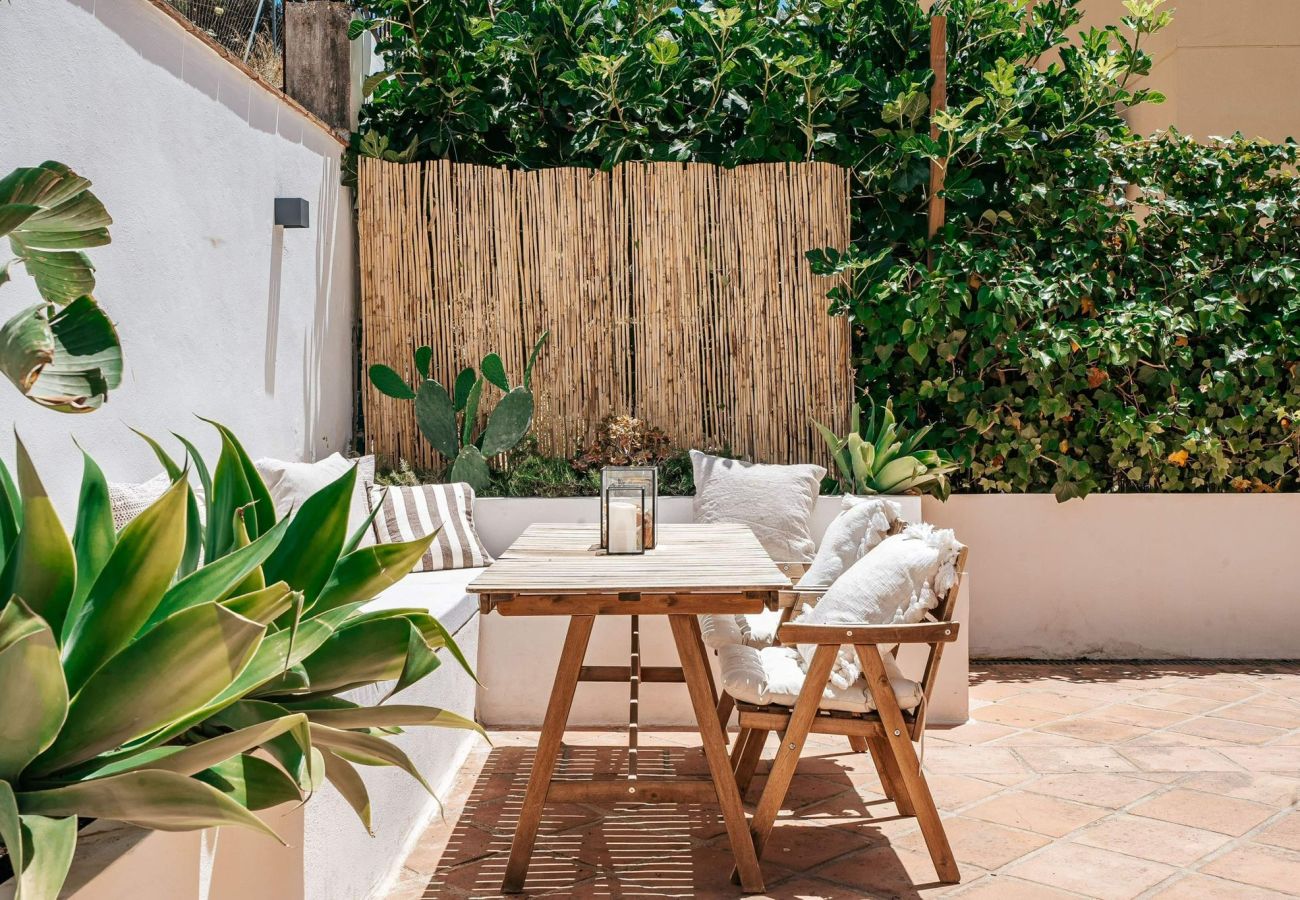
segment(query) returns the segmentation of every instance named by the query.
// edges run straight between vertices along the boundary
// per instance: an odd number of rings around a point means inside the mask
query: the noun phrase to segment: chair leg
[[[891,776],[895,770],[899,776],[898,787],[909,796],[940,881],[947,883],[960,882],[960,874],[937,809],[912,744],[910,733],[898,705],[878,648],[874,645],[854,646],[860,660],[885,733],[883,738],[891,763]]]
[[[751,729],[742,727],[739,731],[729,757],[733,773],[737,770],[745,747],[751,733]]]
[[[780,737],[780,744],[775,758],[769,771],[767,781],[750,823],[756,854],[761,861],[763,850],[790,785],[805,742],[818,709],[839,648],[831,645],[824,645],[817,648],[804,681],[804,685],[793,709],[785,731]],[[733,882],[738,874],[733,872]]]
[[[754,729],[749,731],[745,748],[739,759],[735,772],[738,786],[743,800],[755,773],[769,732],[761,729]]]
[[[898,764],[884,738],[869,738],[870,752],[887,797],[894,802],[899,814],[906,817],[915,817],[915,811],[906,784],[902,779]]]
[[[866,738],[860,735],[849,735],[848,740],[851,750],[859,753],[868,752],[869,748]]]
[[[735,707],[735,699],[724,690],[718,698],[717,707],[717,715],[724,734],[724,739],[727,735],[727,730],[732,713]]]

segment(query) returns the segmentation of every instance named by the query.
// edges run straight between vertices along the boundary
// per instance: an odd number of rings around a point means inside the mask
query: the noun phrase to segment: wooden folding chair
[[[923,736],[926,708],[935,683],[944,645],[957,639],[959,624],[952,620],[968,550],[961,548],[956,564],[957,578],[924,623],[901,625],[819,625],[788,623],[781,626],[777,637],[785,645],[808,644],[817,645],[802,688],[793,707],[774,704],[762,706],[738,702],[740,730],[731,758],[742,796],[750,783],[768,733],[779,732],[781,742],[751,822],[751,830],[760,859],[794,775],[801,753],[809,733],[842,735],[865,742],[876,767],[885,795],[894,801],[901,815],[916,817],[941,882],[958,883],[961,877],[913,744]],[[869,714],[820,709],[820,704],[841,646],[853,646],[877,709]],[[900,644],[927,644],[929,650],[922,678],[922,701],[913,711],[901,711],[884,666],[881,649]]]

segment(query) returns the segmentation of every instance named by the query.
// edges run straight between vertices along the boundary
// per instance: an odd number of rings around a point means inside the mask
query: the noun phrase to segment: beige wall
[[[1173,25],[1153,38],[1149,47],[1155,62],[1147,85],[1166,94],[1168,100],[1164,105],[1140,107],[1132,112],[1131,122],[1138,131],[1149,132],[1171,126],[1198,138],[1242,132],[1246,136],[1278,141],[1290,136],[1300,137],[1300,0],[1168,0],[1165,7],[1173,12]],[[1084,25],[1117,24],[1125,13],[1122,0],[1083,0],[1089,14]]]

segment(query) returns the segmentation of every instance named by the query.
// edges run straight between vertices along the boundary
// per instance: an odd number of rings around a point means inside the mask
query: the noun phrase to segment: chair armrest
[[[834,625],[787,623],[779,628],[777,638],[781,644],[851,645],[916,643],[944,643],[956,641],[960,625],[956,622],[927,622],[913,624],[891,625],[850,624]]]
[[[790,588],[778,591],[778,607],[782,609],[799,609],[805,603],[815,604],[826,592],[827,588],[809,589]]]

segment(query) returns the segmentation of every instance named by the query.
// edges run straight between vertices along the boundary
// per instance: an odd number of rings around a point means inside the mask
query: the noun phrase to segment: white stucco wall
[[[0,6],[0,173],[55,158],[89,178],[114,219],[111,245],[90,251],[98,276],[97,297],[119,326],[125,357],[124,382],[101,411],[76,417],[43,410],[5,383],[0,388],[0,454],[12,462],[11,422],[32,450],[62,511],[71,513],[81,469],[72,435],[97,457],[112,480],[142,480],[158,471],[151,453],[127,426],[165,437],[173,430],[188,434],[214,459],[218,444],[211,429],[193,416],[211,417],[232,426],[252,454],[312,459],[344,446],[349,432],[353,375],[351,336],[355,289],[354,241],[348,192],[339,187],[340,144],[314,123],[250,79],[147,0],[22,0]],[[307,198],[311,205],[311,228],[288,230],[273,227],[273,199],[278,196]],[[0,312],[6,317],[38,298],[30,279],[22,273],[0,289]]]

